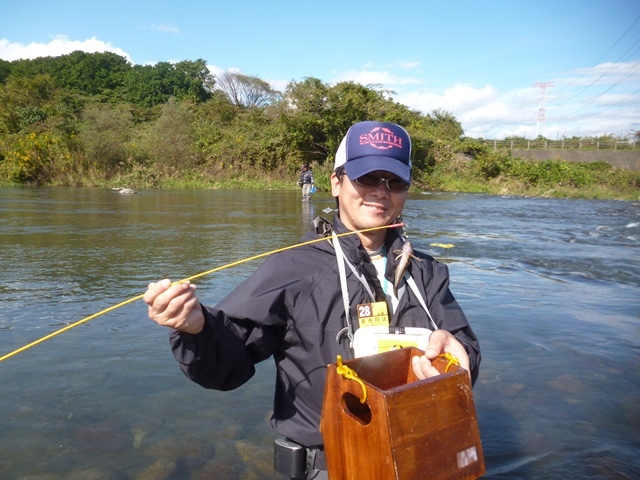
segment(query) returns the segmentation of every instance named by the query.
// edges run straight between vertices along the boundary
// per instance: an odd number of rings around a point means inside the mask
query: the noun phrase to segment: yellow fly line
[[[143,298],[144,294],[141,294],[115,305],[68,325],[37,340],[0,357],[0,362],[18,354],[82,324],[102,315]],[[319,242],[327,239],[325,236],[311,240],[291,245],[273,250],[230,263],[186,278],[172,283],[172,285],[178,284],[196,279],[224,269],[230,268],[250,261],[288,250]],[[351,231],[335,235],[339,237],[389,228],[396,228],[404,226],[403,222],[395,224],[369,228],[356,231]]]

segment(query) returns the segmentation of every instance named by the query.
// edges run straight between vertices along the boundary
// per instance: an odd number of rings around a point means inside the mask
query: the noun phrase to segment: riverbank
[[[533,161],[544,161],[556,159],[561,159],[575,163],[582,163],[605,162],[618,169],[624,169],[634,171],[640,171],[640,150],[627,151],[611,150],[590,150],[568,149],[514,149],[511,154],[515,157]]]
[[[640,201],[640,172],[614,168],[605,162],[570,162],[558,159],[541,161],[525,160],[498,153],[486,153],[476,158],[458,154],[423,171],[415,169],[411,191],[449,192],[555,198]],[[108,177],[102,172],[88,170],[80,174],[58,174],[43,185],[50,186],[100,187],[104,188],[123,187],[138,189],[186,189],[298,190],[297,173],[293,175],[283,169],[270,172],[255,170],[232,169],[225,171],[211,171],[186,168],[169,174],[149,168],[138,168],[131,171]],[[316,187],[321,191],[330,192],[330,183],[331,165],[312,165]],[[7,181],[0,178],[0,186],[12,186],[25,185]]]
[[[529,186],[521,182],[502,177],[498,177],[486,183],[452,179],[436,191],[447,192],[481,193],[492,195],[503,195],[550,198],[584,199],[589,200],[613,200],[640,201],[640,191],[631,188],[615,189],[598,185],[581,188],[560,185],[552,186],[547,185]]]
[[[593,186],[586,188],[569,187],[560,185],[554,187],[544,186],[528,186],[520,182],[501,177],[487,182],[472,181],[452,178],[445,182],[438,183],[437,187],[427,182],[414,182],[410,191],[420,191],[462,193],[479,193],[493,195],[503,195],[533,197],[579,199],[640,201],[640,191],[628,189],[612,189],[599,186]],[[275,179],[258,179],[238,178],[229,180],[209,181],[191,179],[187,180],[171,179],[157,184],[152,188],[191,189],[219,189],[276,190],[295,190],[299,188],[289,180]],[[131,188],[149,188],[145,184],[123,184],[117,183],[112,186],[127,186]],[[328,186],[318,187],[319,191],[331,191]],[[111,184],[99,186],[111,187]]]
[[[599,186],[593,186],[582,188],[570,187],[559,185],[552,187],[546,185],[542,186],[528,186],[521,182],[501,177],[486,182],[457,178],[453,178],[439,182],[435,186],[432,182],[414,181],[410,191],[446,192],[455,193],[479,193],[493,195],[505,195],[531,197],[610,200],[640,201],[640,191],[628,188],[622,189],[615,189]],[[89,187],[110,188],[123,187],[135,189],[146,189],[223,190],[298,190],[295,180],[278,178],[244,178],[235,178],[211,180],[203,178],[171,178],[151,183],[143,181],[129,181],[125,178],[112,181],[80,182],[72,186]],[[331,191],[327,181],[316,181],[325,185],[320,186],[316,184],[319,191]],[[71,186],[65,183],[54,183],[47,186]],[[0,184],[0,186],[25,186],[23,185]]]

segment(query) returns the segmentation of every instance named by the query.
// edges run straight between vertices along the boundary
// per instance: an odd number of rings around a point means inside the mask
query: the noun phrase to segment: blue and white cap
[[[349,178],[356,179],[371,172],[380,170],[392,173],[404,181],[410,184],[411,176],[411,141],[407,132],[400,126],[392,123],[369,121],[364,121],[352,125],[343,139],[336,154],[334,171],[340,167],[344,167]]]

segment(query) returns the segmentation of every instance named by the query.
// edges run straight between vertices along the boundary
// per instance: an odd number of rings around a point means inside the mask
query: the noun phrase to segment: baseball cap
[[[400,126],[392,123],[369,121],[364,121],[352,125],[343,139],[336,154],[334,171],[340,167],[344,167],[349,178],[355,179],[374,171],[380,170],[392,173],[407,183],[410,183],[411,175],[411,141],[407,132]]]

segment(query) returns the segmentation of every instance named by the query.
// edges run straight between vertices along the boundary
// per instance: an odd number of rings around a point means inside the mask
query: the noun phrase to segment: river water
[[[640,479],[640,206],[631,202],[545,199],[457,194],[410,194],[404,214],[413,245],[450,265],[453,291],[480,339],[484,358],[474,395],[487,469],[486,479],[545,478]],[[209,391],[191,383],[181,374],[168,348],[168,331],[147,320],[145,305],[140,299],[81,324],[0,362],[0,478],[36,480],[279,479],[272,469],[273,434],[268,423],[272,404],[274,367],[270,360],[259,365],[255,378],[234,392]],[[176,280],[297,242],[314,217],[335,204],[329,195],[317,193],[309,203],[300,202],[298,191],[196,191],[146,190],[127,197],[109,189],[49,188],[0,188],[0,357],[111,306],[142,294],[149,282],[166,277]],[[262,262],[255,260],[198,278],[199,298],[206,304],[215,304]]]

